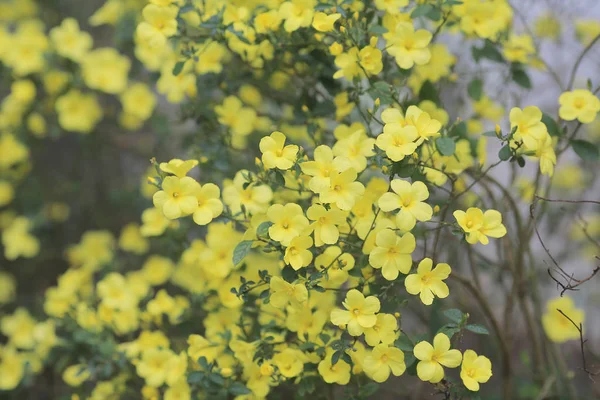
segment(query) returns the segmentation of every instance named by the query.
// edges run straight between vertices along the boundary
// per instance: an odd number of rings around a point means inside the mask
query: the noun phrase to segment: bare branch
[[[580,336],[580,345],[582,361],[582,370],[587,373],[589,378],[593,381],[593,376],[600,375],[600,371],[594,372],[591,371],[587,368],[585,354],[585,344],[588,340],[584,340],[583,333],[583,324],[581,323],[577,324],[567,315],[561,310],[557,308],[557,311],[570,321],[574,325],[578,331]]]

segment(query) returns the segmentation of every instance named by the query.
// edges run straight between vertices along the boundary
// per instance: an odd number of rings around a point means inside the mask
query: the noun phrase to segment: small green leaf
[[[422,16],[424,16],[431,12],[434,8],[431,4],[423,4],[418,6],[412,11],[411,16],[412,19]]]
[[[488,131],[483,133],[483,136],[490,137],[497,137],[496,132],[494,131]]]
[[[381,35],[388,32],[388,29],[380,25],[371,25],[368,30],[370,30],[368,31],[377,35]]]
[[[229,388],[229,392],[234,395],[237,396],[246,395],[251,393],[251,391],[245,386],[240,382],[234,382]]]
[[[428,80],[423,83],[423,84],[420,89],[419,93],[419,97],[421,101],[425,100],[429,100],[434,102],[436,104],[440,104],[440,101],[438,92],[434,85]]]
[[[476,101],[480,100],[482,94],[483,86],[483,82],[479,79],[475,79],[469,83],[467,90],[468,90],[468,93],[472,99]]]
[[[185,61],[180,61],[176,63],[173,68],[172,73],[174,76],[178,76],[182,71],[185,64]]]
[[[489,335],[489,331],[484,327],[482,325],[476,324],[469,324],[465,326],[465,330],[466,329],[474,333],[479,334],[485,335]]]
[[[396,347],[397,347],[402,350],[408,352],[412,352],[414,348],[414,344],[406,334],[402,333],[395,343]]]
[[[570,141],[571,146],[575,152],[582,160],[587,161],[598,161],[600,158],[600,153],[596,145],[590,142],[583,140],[575,139]]]
[[[282,172],[278,170],[273,170],[275,174],[275,179],[276,183],[280,186],[285,186],[285,178]]]
[[[252,247],[253,241],[251,240],[246,240],[242,241],[235,247],[233,255],[233,263],[234,265],[238,265],[247,255],[250,251]]]
[[[526,163],[525,159],[521,156],[517,157],[516,156],[516,160],[519,166],[519,167],[523,168],[524,167]]]
[[[523,70],[519,68],[512,70],[512,77],[513,81],[523,88],[530,89],[532,86],[531,81],[527,73]]]
[[[436,332],[438,333],[442,333],[449,337],[451,339],[456,333],[460,332],[460,328],[459,328],[454,324],[447,324],[443,326]]]
[[[457,324],[461,324],[463,317],[463,312],[457,309],[448,309],[443,312],[444,315],[449,319]]]
[[[379,387],[378,383],[373,382],[369,382],[359,388],[358,394],[360,398],[368,398],[373,395],[378,391]]]
[[[544,113],[542,117],[542,122],[546,125],[548,132],[551,136],[559,136],[560,134],[560,130],[557,123],[556,122],[552,117],[545,113]]]
[[[337,363],[342,356],[343,352],[344,351],[339,350],[334,353],[333,352],[331,363],[333,365],[337,364]]]
[[[446,137],[441,137],[436,139],[435,143],[438,150],[442,155],[446,156],[450,156],[454,154],[456,149],[456,145],[454,141],[450,138]]]
[[[503,161],[505,161],[509,160],[512,155],[512,153],[509,145],[507,144],[501,148],[498,154],[499,159]]]
[[[472,55],[477,63],[481,58],[485,58],[493,61],[500,62],[504,62],[504,59],[501,53],[497,49],[495,44],[488,40],[486,40],[484,45],[482,48],[472,47]]]
[[[259,236],[266,236],[268,233],[269,228],[274,224],[270,221],[265,221],[258,226],[256,230],[256,234]]]
[[[214,383],[220,386],[223,386],[225,382],[224,377],[216,373],[212,373],[208,375],[209,380],[210,380]]]

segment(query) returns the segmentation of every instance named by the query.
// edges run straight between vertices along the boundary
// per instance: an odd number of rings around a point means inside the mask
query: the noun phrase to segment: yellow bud
[[[496,123],[495,129],[496,135],[497,137],[501,137],[501,127],[497,124]]]
[[[307,106],[305,105],[302,106],[302,111],[304,112],[308,112],[309,110]]]
[[[387,166],[383,166],[382,168],[382,172],[386,174],[387,174],[389,169],[388,168]]]
[[[401,314],[399,312],[395,312],[394,315],[396,318],[400,318]]]
[[[147,177],[148,183],[151,184],[156,185],[157,183],[157,182],[156,178],[152,177]]]
[[[377,46],[378,38],[376,36],[372,36],[374,37],[371,37],[369,43],[371,47],[375,47]]]
[[[260,165],[261,161],[260,158],[257,157],[256,156],[254,161],[256,166]]]
[[[413,159],[418,160],[419,157],[417,153],[415,151],[413,154],[412,152],[412,157]]]
[[[358,20],[359,18],[359,14],[358,12],[354,12],[353,17],[353,19]]]
[[[226,378],[232,376],[233,372],[234,371],[230,368],[226,367],[221,369],[221,375]]]
[[[440,209],[439,205],[435,205],[433,209],[433,211],[435,214],[439,213]]]
[[[375,105],[375,106],[379,107],[381,102],[380,98],[376,98],[374,103]]]
[[[201,164],[202,163],[205,163],[209,161],[208,157],[204,156],[201,156],[199,160]]]
[[[266,376],[271,376],[274,372],[274,368],[270,363],[266,362],[265,362],[261,365],[260,369],[261,375]]]
[[[340,32],[345,33],[346,31],[345,27],[344,26],[340,26]]]

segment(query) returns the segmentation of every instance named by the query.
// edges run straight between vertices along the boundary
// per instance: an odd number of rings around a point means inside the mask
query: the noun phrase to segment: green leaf
[[[519,157],[516,157],[516,160],[519,166],[522,168],[524,167],[526,163],[525,159],[521,156],[517,156]]]
[[[436,139],[435,143],[438,150],[443,156],[450,156],[454,154],[456,149],[456,145],[454,141],[450,138],[446,137],[441,137]]]
[[[466,329],[474,333],[479,334],[485,335],[489,335],[489,331],[484,327],[482,325],[476,324],[469,324],[465,326],[465,330]]]
[[[438,21],[442,18],[442,14],[439,8],[434,8],[426,14],[426,17],[431,20],[434,21]]]
[[[483,133],[483,136],[490,137],[497,137],[496,132],[494,131],[488,131]]]
[[[443,312],[444,316],[445,316],[452,321],[458,324],[460,324],[461,323],[463,318],[463,312],[457,309],[448,309]]]
[[[440,103],[439,95],[437,90],[433,84],[428,80],[426,81],[425,81],[420,89],[419,93],[419,97],[421,101],[425,100],[429,100],[439,105]]]
[[[583,140],[575,139],[570,141],[571,146],[575,152],[582,160],[587,161],[598,161],[600,158],[600,153],[596,145],[590,142]]]
[[[337,364],[337,363],[342,356],[343,352],[342,350],[339,350],[334,353],[333,353],[331,362],[333,366],[334,365]]]
[[[246,256],[250,251],[252,247],[253,241],[251,240],[246,240],[242,241],[235,247],[233,255],[233,263],[234,265],[238,265]]]
[[[275,179],[276,183],[280,186],[285,186],[285,178],[282,172],[278,170],[273,170],[275,174]]]
[[[546,125],[548,132],[551,136],[559,136],[560,134],[560,130],[557,123],[556,122],[552,117],[545,113],[544,113],[542,117],[542,122]]]
[[[512,153],[509,145],[507,144],[501,148],[498,154],[499,159],[503,161],[505,161],[509,160],[512,155]]]
[[[402,333],[395,343],[396,347],[397,347],[402,350],[408,352],[412,352],[414,348],[414,344],[413,343],[408,336]]]
[[[454,324],[447,324],[438,329],[437,333],[442,333],[449,337],[451,339],[456,333],[460,332],[460,328],[459,328]]]
[[[523,70],[519,68],[512,70],[512,77],[513,81],[523,88],[530,89],[532,86],[531,81],[527,73]]]
[[[377,35],[381,35],[388,32],[388,29],[380,25],[371,25],[368,30],[370,30],[368,31]]]
[[[182,71],[185,64],[185,61],[180,61],[176,63],[173,68],[172,73],[174,76],[178,76]]]
[[[249,389],[240,382],[234,382],[229,388],[229,392],[235,396],[242,395],[250,394],[251,392]]]
[[[502,55],[491,41],[487,40],[482,48],[472,47],[472,55],[476,62],[479,62],[480,59],[485,58],[497,62],[504,62],[504,59]]]
[[[360,398],[368,398],[374,394],[376,393],[379,388],[378,384],[374,382],[369,382],[359,388],[358,394]]]
[[[262,223],[257,227],[256,232],[257,236],[266,236],[268,233],[269,228],[274,224],[270,221],[266,221]]]
[[[479,79],[475,79],[469,83],[467,90],[471,98],[477,101],[480,100],[482,93],[483,86],[483,82]]]
[[[209,380],[216,384],[216,385],[223,386],[225,382],[224,377],[216,373],[212,373],[208,375]]]
[[[411,14],[411,18],[415,18],[427,15],[430,12],[435,8],[430,4],[423,4],[418,6],[413,10]]]

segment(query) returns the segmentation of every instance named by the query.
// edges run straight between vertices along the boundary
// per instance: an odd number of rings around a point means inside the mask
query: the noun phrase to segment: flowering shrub
[[[0,273],[0,391],[8,397],[40,396],[45,388],[59,398],[246,399],[300,397],[367,399],[387,393],[399,398],[588,398],[594,393],[587,376],[599,374],[593,354],[585,347],[584,313],[569,295],[594,283],[599,267],[570,271],[567,262],[574,256],[596,264],[600,226],[596,202],[584,189],[596,180],[585,169],[599,167],[598,136],[584,128],[598,123],[600,85],[579,66],[600,38],[598,21],[579,21],[576,30],[581,46],[570,71],[562,76],[541,56],[540,43],[561,38],[559,21],[551,14],[540,16],[532,30],[517,27],[518,12],[505,0],[378,0],[372,1],[262,0],[108,0],[84,22],[67,16],[54,22],[34,0],[0,2],[0,59],[3,99],[0,108],[0,223],[3,256]],[[549,74],[560,92],[549,108],[514,100],[530,90],[534,74]],[[152,157],[149,170],[125,174],[141,165],[138,160]],[[506,99],[492,90],[501,78]],[[586,85],[577,86],[576,78],[589,78]],[[547,237],[562,234],[551,246]]]

